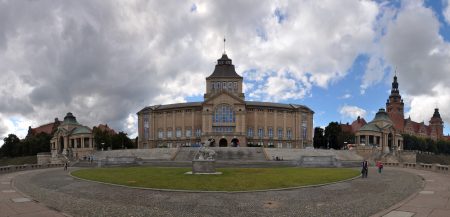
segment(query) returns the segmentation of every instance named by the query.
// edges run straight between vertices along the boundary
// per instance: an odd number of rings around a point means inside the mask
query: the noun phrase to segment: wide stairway
[[[252,147],[209,147],[216,152],[216,160],[219,161],[266,161],[266,157],[262,148]],[[200,148],[181,148],[174,160],[177,161],[191,161],[199,149]]]

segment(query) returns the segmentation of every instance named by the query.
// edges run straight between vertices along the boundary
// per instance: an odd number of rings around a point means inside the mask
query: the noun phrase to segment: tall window
[[[292,138],[291,131],[291,129],[287,129],[287,138],[290,139]]]
[[[283,129],[282,128],[278,128],[278,138],[281,139],[282,139],[283,135]]]
[[[264,133],[263,128],[259,128],[258,131],[258,137],[263,137],[264,135]]]
[[[173,134],[172,136],[172,129],[168,129],[167,132],[167,138],[172,138]]]
[[[197,129],[196,130],[196,137],[200,137],[201,135],[201,129],[199,128]]]
[[[158,138],[161,139],[164,137],[164,133],[162,129],[161,128],[158,132]]]
[[[253,137],[253,128],[251,127],[249,127],[247,132],[247,136],[249,137]]]
[[[271,127],[269,127],[268,132],[269,138],[273,138],[273,128]]]
[[[305,120],[302,124],[302,138],[305,139],[307,138],[307,124]]]
[[[213,115],[213,119],[214,123],[234,123],[235,121],[235,113],[232,108],[231,106],[227,105],[223,104],[225,105],[219,105],[216,109],[214,114]]]
[[[187,137],[191,137],[192,135],[191,129],[189,128],[188,130],[187,128],[185,132],[186,136]]]
[[[147,140],[149,139],[149,117],[148,115],[144,115],[144,121],[143,119],[144,125],[144,139]]]
[[[176,137],[179,138],[180,138],[182,133],[181,132],[181,128],[177,128],[176,131]]]

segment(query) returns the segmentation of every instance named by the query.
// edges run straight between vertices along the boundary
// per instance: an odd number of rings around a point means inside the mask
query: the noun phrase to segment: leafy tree
[[[341,149],[343,145],[342,131],[339,123],[337,122],[330,122],[328,126],[325,129],[325,138],[327,141],[327,147],[330,148],[337,149]]]
[[[313,144],[314,148],[326,148],[326,140],[324,136],[324,129],[323,129],[319,127],[315,127],[314,129],[314,133]]]
[[[17,151],[20,145],[20,140],[17,136],[13,134],[9,134],[7,138],[6,136],[4,139],[4,143],[0,150],[3,156],[10,157],[14,157],[17,153],[19,151]]]

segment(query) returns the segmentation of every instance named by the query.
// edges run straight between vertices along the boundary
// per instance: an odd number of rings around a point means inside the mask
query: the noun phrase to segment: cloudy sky
[[[205,89],[205,77],[212,73],[216,61],[223,51],[223,36],[227,39],[226,52],[233,61],[239,74],[244,76],[246,99],[250,100],[305,104],[315,111],[315,126],[323,126],[332,121],[350,122],[360,115],[370,121],[378,109],[384,107],[395,69],[399,78],[401,95],[405,98],[406,114],[416,121],[428,123],[435,107],[439,107],[446,125],[445,134],[450,133],[450,11],[448,0],[424,1],[272,1],[118,1],[89,0],[69,1],[44,1],[0,0],[0,137],[12,133],[24,138],[29,125],[34,127],[50,122],[56,117],[62,119],[67,112],[72,112],[82,124],[90,126],[103,123],[136,137],[136,112],[148,105],[202,100]]]

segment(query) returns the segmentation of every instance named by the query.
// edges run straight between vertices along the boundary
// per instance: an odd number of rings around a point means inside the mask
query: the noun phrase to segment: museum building
[[[386,109],[380,109],[377,113],[374,119],[357,130],[355,134],[356,138],[356,144],[362,145],[361,144],[381,147],[383,151],[387,152],[395,149],[399,150],[403,150],[403,139],[402,134],[408,134],[414,136],[436,140],[443,140],[448,139],[443,133],[444,125],[438,108],[435,108],[432,117],[430,118],[429,125],[427,125],[423,122],[413,122],[409,116],[406,120],[404,117],[404,103],[399,91],[399,83],[395,74],[392,84],[391,93],[386,103]],[[358,121],[360,120],[358,116]]]
[[[313,111],[304,105],[275,103],[269,102],[245,101],[245,95],[243,91],[243,77],[237,74],[230,58],[224,53],[217,63],[213,72],[206,80],[206,91],[203,102],[193,102],[163,105],[155,105],[146,107],[138,112],[138,148],[178,147],[185,146],[193,146],[209,141],[212,146],[228,147],[237,146],[256,146],[286,148],[302,148],[312,144],[313,128]]]

